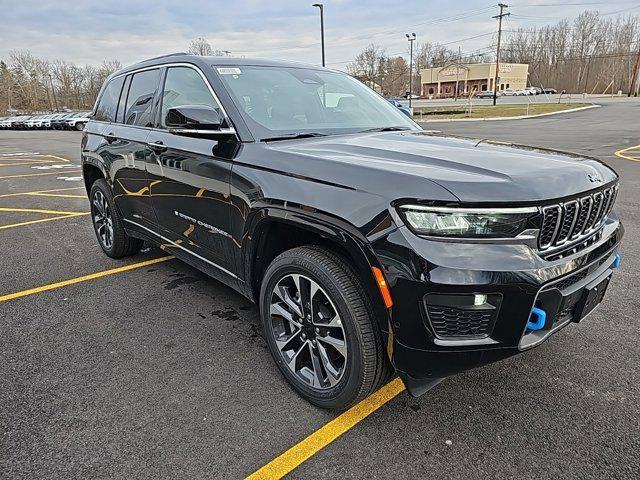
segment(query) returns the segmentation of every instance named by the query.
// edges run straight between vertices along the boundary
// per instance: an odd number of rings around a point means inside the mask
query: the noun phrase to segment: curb
[[[517,120],[534,118],[567,113],[576,112],[578,111],[602,107],[598,104],[594,104],[581,107],[553,112],[548,112],[526,116],[498,117],[474,118],[441,119],[435,120],[413,120],[420,124],[427,123],[471,122],[482,121],[494,121]]]

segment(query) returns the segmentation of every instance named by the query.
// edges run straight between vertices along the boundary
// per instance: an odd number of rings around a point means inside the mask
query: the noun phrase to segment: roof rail
[[[156,60],[168,57],[184,55],[190,55],[190,53],[186,52],[177,52],[173,53],[162,55],[148,59],[143,60],[143,62],[152,61],[152,60]]]

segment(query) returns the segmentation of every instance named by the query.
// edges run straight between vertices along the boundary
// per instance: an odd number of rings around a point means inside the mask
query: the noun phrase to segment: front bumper
[[[584,289],[608,277],[613,270],[624,229],[613,213],[603,225],[599,239],[579,252],[556,261],[546,261],[528,246],[520,244],[488,244],[435,241],[417,237],[405,227],[401,227],[373,243],[374,251],[384,270],[394,303],[390,313],[391,337],[389,353],[391,360],[410,393],[418,394],[442,378],[509,357],[538,345],[562,328],[581,319],[576,317]],[[432,297],[455,299],[459,296],[489,298],[497,307],[478,334],[444,335],[442,324],[435,321],[429,302]],[[533,331],[527,327],[534,307],[543,308],[548,315],[542,329]],[[482,317],[471,317],[472,322]]]

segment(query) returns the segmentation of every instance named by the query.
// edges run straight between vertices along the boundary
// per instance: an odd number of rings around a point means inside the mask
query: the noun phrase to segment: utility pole
[[[50,82],[51,90],[52,94],[55,104],[56,112],[59,112],[59,110],[54,88],[51,74],[48,74]]]
[[[493,105],[496,106],[498,84],[499,74],[500,50],[501,39],[502,25],[502,18],[506,16],[510,15],[510,13],[503,13],[504,8],[508,8],[508,5],[501,3],[497,4],[500,8],[500,14],[491,18],[497,18],[499,21],[498,33],[497,42],[496,63],[496,67],[494,81],[494,86]]]
[[[640,46],[639,48],[634,68],[633,73],[629,87],[629,90],[628,97],[631,97],[633,91],[635,94],[637,78],[640,68]]]
[[[320,11],[321,34],[321,38],[322,58],[322,65],[324,68],[325,64],[325,50],[324,29],[324,25],[323,4],[321,3],[316,3],[311,6],[318,7]]]
[[[454,101],[457,101],[458,96],[459,80],[459,70],[461,62],[461,48],[459,45],[458,52],[458,61],[456,67],[456,81],[454,97]]]
[[[413,43],[416,39],[416,34],[412,33],[411,35],[407,34],[406,35],[407,40],[410,42],[410,58],[409,81],[409,108],[412,109],[412,99],[413,93],[412,88],[413,66]]]

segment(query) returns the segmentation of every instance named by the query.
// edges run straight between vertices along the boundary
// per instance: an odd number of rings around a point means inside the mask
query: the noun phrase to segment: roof
[[[205,68],[212,65],[215,66],[272,66],[323,69],[321,66],[289,61],[251,58],[246,58],[223,56],[202,56],[181,52],[161,56],[142,61],[124,68],[115,73],[114,76],[118,75],[142,68],[152,66],[179,62],[192,63]]]

